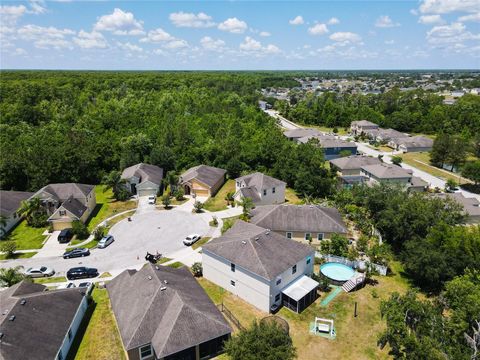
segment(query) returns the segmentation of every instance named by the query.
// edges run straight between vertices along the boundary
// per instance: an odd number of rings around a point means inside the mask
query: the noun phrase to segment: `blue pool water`
[[[355,271],[351,267],[338,263],[328,263],[321,265],[320,270],[323,275],[333,280],[338,281],[346,281],[350,279],[354,275]]]

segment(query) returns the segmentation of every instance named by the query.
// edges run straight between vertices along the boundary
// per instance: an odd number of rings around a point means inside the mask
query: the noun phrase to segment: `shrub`
[[[181,201],[184,200],[184,196],[185,194],[184,189],[180,187],[181,188],[179,188],[174,192],[174,196],[177,201]]]
[[[98,226],[94,231],[93,236],[94,234],[94,238],[96,241],[100,241],[103,238],[105,231],[106,228],[103,226]]]
[[[17,245],[15,241],[11,241],[9,240],[7,241],[1,241],[0,246],[0,251],[5,253],[7,258],[12,257],[17,249]]]
[[[191,270],[192,272],[195,277],[201,277],[203,274],[203,270],[202,263],[198,262],[196,262],[192,265]]]
[[[226,219],[223,221],[223,225],[221,231],[222,235],[224,233],[234,225],[235,221],[234,219]]]
[[[400,166],[400,163],[401,165],[403,159],[399,156],[392,156],[391,160],[394,165]]]
[[[89,234],[89,232],[86,226],[80,221],[77,220],[72,222],[72,232],[78,239],[82,240],[88,238]]]
[[[209,225],[213,227],[217,227],[218,225],[218,220],[216,216],[213,216],[211,222],[210,220]]]
[[[162,196],[162,203],[167,210],[169,208],[171,203],[171,199],[169,194],[167,194]]]
[[[29,221],[27,220],[28,225],[35,228],[39,228],[43,227],[47,225],[48,216],[46,213],[42,212],[36,212],[30,217]]]
[[[204,206],[204,204],[203,203],[199,201],[195,201],[194,206],[193,204],[194,208],[194,212],[198,213],[202,212],[202,210]]]

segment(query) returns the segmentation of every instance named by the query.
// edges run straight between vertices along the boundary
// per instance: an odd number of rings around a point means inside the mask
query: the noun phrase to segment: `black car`
[[[89,249],[85,248],[75,248],[75,249],[68,251],[63,254],[63,258],[65,259],[79,257],[89,256],[90,254],[90,253]]]
[[[68,269],[67,276],[66,274],[68,280],[72,280],[84,278],[91,278],[95,277],[99,275],[98,270],[94,268],[80,267],[76,267],[69,270]]]
[[[58,237],[58,242],[61,243],[69,243],[73,236],[72,229],[68,228],[61,230],[61,231]]]

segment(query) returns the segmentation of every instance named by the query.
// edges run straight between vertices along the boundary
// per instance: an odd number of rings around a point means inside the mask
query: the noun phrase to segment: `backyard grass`
[[[374,286],[368,285],[357,291],[350,293],[342,292],[324,308],[320,304],[327,294],[323,293],[316,301],[299,315],[285,308],[281,309],[277,315],[287,320],[290,328],[290,334],[297,349],[298,359],[315,359],[321,354],[321,359],[390,359],[387,348],[380,350],[377,346],[378,335],[385,329],[385,322],[381,319],[379,307],[381,301],[390,297],[393,292],[405,293],[409,287],[409,281],[402,276],[402,271],[399,263],[391,263],[394,273],[388,276],[373,277],[379,282]],[[255,319],[259,319],[267,315],[235,296],[205,279],[201,278],[199,282],[215,304],[223,302],[228,309],[238,318],[242,325],[246,327]],[[309,323],[314,321],[315,317],[333,319],[337,336],[334,340],[308,334]],[[358,316],[354,318],[354,305],[356,301],[358,308]]]
[[[177,269],[178,268],[179,268],[185,265],[186,264],[184,264],[181,262],[177,261],[177,262],[172,263],[168,265],[166,265],[166,266]]]
[[[98,241],[94,239],[85,244],[78,246],[71,246],[66,249],[67,251],[70,250],[77,248],[86,248],[91,249],[97,246],[99,241]],[[82,241],[78,242],[77,245],[84,241],[83,239]],[[72,244],[70,245],[74,245],[76,244]]]
[[[302,204],[302,201],[297,194],[293,189],[287,187],[285,191],[285,194],[286,202],[290,204]]]
[[[225,198],[228,192],[235,192],[235,180],[229,179],[220,189],[214,197],[210,197],[204,204],[204,209],[212,212],[219,211],[227,209],[227,202]]]
[[[26,253],[15,253],[11,256],[8,257],[7,254],[0,254],[0,260],[4,260],[19,259],[30,258],[37,254],[37,252],[30,252]]]
[[[99,277],[100,278],[104,278],[113,276],[110,274],[112,273],[107,272],[102,273]]]
[[[446,180],[451,179],[460,184],[471,183],[471,181],[460,176],[443,169],[438,168],[430,165],[430,153],[426,152],[413,152],[411,153],[406,153],[399,155],[404,163],[408,164],[439,178]]]
[[[162,264],[172,260],[171,258],[166,257],[162,257],[161,259],[157,261],[157,264]]]
[[[47,236],[41,235],[46,231],[46,227],[39,228],[35,228],[28,226],[26,221],[23,220],[7,235],[6,240],[11,240],[16,242],[17,246],[17,250],[39,249],[43,247],[43,243],[46,237]]]
[[[385,152],[392,152],[393,150],[393,149],[385,145],[381,145],[376,147],[372,145],[367,145],[367,147],[371,148],[378,151]]]
[[[128,210],[135,209],[137,206],[137,202],[134,200],[121,201],[117,201],[113,198],[113,194],[110,188],[105,192],[105,185],[98,185],[95,187],[96,201],[97,203],[87,224],[89,231],[91,231],[99,224],[106,219],[118,213]]]
[[[211,238],[212,237],[204,237],[199,240],[200,241],[195,242],[192,246],[193,251],[194,250],[202,246],[208,242]]]
[[[38,278],[34,278],[33,281],[35,283],[43,284],[54,283],[66,282],[67,281],[66,277],[62,276],[58,277],[50,277]]]
[[[126,359],[125,355],[114,317],[110,307],[110,303],[107,290],[95,288],[91,294],[95,303],[91,305],[90,313],[86,314],[86,319],[79,330],[77,343],[73,345],[71,359],[80,360],[109,360]]]

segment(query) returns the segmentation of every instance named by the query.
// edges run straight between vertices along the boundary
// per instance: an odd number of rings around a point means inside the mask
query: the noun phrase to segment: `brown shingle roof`
[[[205,165],[200,165],[189,169],[181,175],[181,183],[189,182],[194,179],[196,179],[206,185],[212,187],[221,179],[225,176],[226,170],[219,168],[214,167]]]

